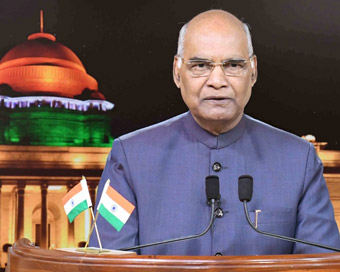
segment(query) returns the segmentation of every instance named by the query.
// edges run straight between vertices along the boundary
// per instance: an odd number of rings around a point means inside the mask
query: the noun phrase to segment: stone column
[[[47,196],[48,184],[46,183],[42,183],[41,186],[41,215],[40,234],[40,247],[46,249],[48,248],[48,234],[47,215]]]
[[[68,247],[74,247],[78,246],[73,243],[75,243],[74,226],[74,220],[71,224],[68,219]],[[70,191],[74,186],[75,185],[71,182],[69,182],[67,186],[68,187],[68,191]]]
[[[24,206],[25,186],[26,186],[25,182],[18,182],[17,187],[17,224],[15,236],[15,241],[19,241],[17,240],[24,237]]]

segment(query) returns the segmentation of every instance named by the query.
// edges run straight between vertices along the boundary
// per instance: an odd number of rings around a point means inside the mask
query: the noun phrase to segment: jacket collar
[[[192,116],[190,111],[185,114],[185,121],[186,127],[190,134],[200,142],[213,149],[218,149],[223,148],[237,141],[243,134],[246,128],[246,117],[244,113],[239,123],[231,130],[217,136],[212,134],[204,129],[199,125],[197,123]]]

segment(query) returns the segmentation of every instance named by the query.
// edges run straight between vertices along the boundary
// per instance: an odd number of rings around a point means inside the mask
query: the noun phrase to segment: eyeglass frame
[[[223,70],[223,65],[226,63],[231,61],[232,60],[241,62],[245,65],[250,62],[253,69],[255,68],[254,61],[255,54],[252,55],[248,57],[249,58],[245,60],[243,59],[232,59],[232,58],[225,60],[221,62],[214,62],[208,59],[200,59],[194,60],[192,61],[197,61],[208,62],[214,67],[212,68],[211,68],[209,73],[205,75],[194,75],[191,70],[187,69],[190,71],[191,71],[193,77],[206,77],[210,76],[212,72],[216,66],[220,66],[222,70],[224,75],[227,76],[239,77],[243,75],[243,74],[238,75],[232,74],[226,74],[224,68]],[[179,60],[176,67],[181,68],[182,63],[189,65],[193,63],[190,63],[190,59],[188,62],[184,60],[185,59],[178,55],[175,56],[179,59]],[[246,67],[241,67],[244,68]],[[244,71],[246,70],[245,68]]]

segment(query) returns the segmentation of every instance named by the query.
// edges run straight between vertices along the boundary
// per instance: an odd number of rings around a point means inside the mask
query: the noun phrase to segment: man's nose
[[[212,87],[216,89],[219,89],[223,87],[227,87],[229,85],[228,80],[228,79],[225,75],[223,69],[221,65],[216,65],[212,70],[208,78],[207,82],[208,86]]]

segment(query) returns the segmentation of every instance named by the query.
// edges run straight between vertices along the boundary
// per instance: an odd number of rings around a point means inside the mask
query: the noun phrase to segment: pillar
[[[74,244],[75,242],[74,224],[74,220],[71,224],[68,220],[68,247],[75,247],[76,245]],[[75,185],[71,182],[69,182],[67,186],[68,187],[68,191],[70,191],[74,186]]]
[[[17,187],[17,224],[15,236],[15,241],[20,240],[18,239],[23,238],[24,234],[24,206],[25,186],[26,186],[25,182],[18,182]]]
[[[46,249],[48,248],[48,234],[47,215],[47,196],[48,184],[46,183],[42,183],[41,186],[41,215],[40,234],[40,247]]]

